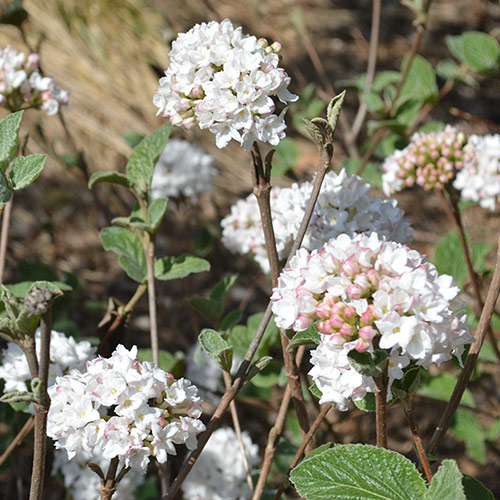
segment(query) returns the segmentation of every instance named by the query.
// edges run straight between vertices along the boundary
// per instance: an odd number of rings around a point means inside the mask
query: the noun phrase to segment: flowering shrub
[[[463,169],[459,172],[453,185],[456,189],[460,190],[462,200],[478,202],[482,207],[494,210],[499,200],[500,192],[500,134],[482,136],[472,135],[469,137],[468,142],[464,149],[465,156]]]
[[[152,181],[151,194],[153,199],[161,197],[177,197],[181,196],[194,199],[199,195],[208,191],[213,187],[212,180],[217,173],[214,158],[206,153],[200,148],[195,146],[184,140],[174,138],[169,140],[160,157],[155,167]]]
[[[50,77],[43,77],[39,70],[39,55],[34,53],[26,55],[7,46],[5,49],[0,49],[0,105],[12,111],[33,107],[41,109],[49,115],[57,114],[60,104],[68,104],[68,93],[58,87],[54,80]]]
[[[152,455],[162,464],[167,461],[167,454],[176,454],[175,444],[185,444],[190,450],[196,446],[196,435],[206,428],[199,418],[201,414],[201,402],[197,394],[197,389],[186,379],[175,380],[172,376],[148,362],[140,363],[136,357],[138,348],[134,347],[129,351],[120,344],[109,359],[97,358],[87,363],[87,371],[83,373],[76,370],[63,377],[58,377],[55,384],[48,389],[51,402],[48,418],[47,435],[55,440],[56,449],[65,448],[70,459],[81,451],[91,456],[100,455],[107,459],[120,458],[125,466],[144,473]]]
[[[409,222],[403,218],[404,212],[398,208],[396,200],[385,200],[369,196],[371,186],[359,176],[347,174],[343,169],[339,174],[332,172],[327,173],[307,232],[302,246],[309,250],[317,249],[330,239],[344,233],[353,236],[362,232],[377,232],[381,237],[405,243],[411,241],[414,232]],[[222,242],[230,251],[245,254],[250,253],[265,272],[269,272],[269,268],[261,220],[256,199],[251,193],[245,200],[241,200],[231,207],[231,213],[224,218],[221,223],[223,230]],[[299,229],[313,186],[310,181],[299,184],[294,184],[289,188],[276,187],[271,192],[271,205],[278,257],[282,260],[286,258]]]
[[[184,497],[193,500],[203,500],[207,499],[220,500],[246,500],[252,497],[248,486],[240,447],[235,433],[232,428],[220,428],[214,432],[182,487]],[[254,444],[247,432],[242,432],[242,440],[249,466],[253,470],[259,462],[258,446]]]
[[[276,324],[281,328],[304,331],[316,321],[321,335],[321,344],[311,354],[312,369],[309,373],[322,393],[321,403],[333,402],[341,409],[346,409],[346,399],[362,399],[366,392],[374,390],[373,380],[357,372],[351,365],[347,356],[350,351],[371,352],[376,348],[386,349],[390,355],[388,374],[390,382],[403,376],[403,369],[412,362],[426,368],[432,363],[439,364],[455,355],[460,358],[466,344],[473,341],[466,324],[465,305],[457,296],[459,289],[453,285],[452,277],[446,275],[438,276],[435,266],[427,262],[418,252],[398,243],[382,241],[375,232],[371,236],[359,235],[354,238],[343,235],[331,240],[321,250],[310,252],[302,248],[282,273],[272,296]]]
[[[464,163],[464,145],[466,141],[465,135],[454,127],[448,125],[441,133],[417,133],[412,136],[410,143],[405,149],[396,151],[393,155],[387,157],[383,165],[384,174],[382,178],[384,193],[389,195],[416,184],[427,190],[442,187],[455,178],[456,172],[462,168]]]
[[[189,128],[197,124],[202,129],[209,129],[216,137],[217,147],[224,148],[232,138],[244,146],[245,151],[249,151],[256,140],[276,145],[285,135],[284,114],[276,115],[275,96],[285,104],[298,98],[287,90],[291,79],[279,65],[280,44],[268,45],[266,41],[243,33],[241,28],[234,28],[229,18],[219,23],[214,21],[196,25],[186,33],[181,33],[173,43],[170,55],[170,64],[161,80],[153,101],[162,116],[169,119],[172,124]]]
[[[53,384],[58,376],[68,374],[72,369],[80,370],[84,369],[87,361],[95,356],[96,348],[91,346],[88,341],[77,342],[72,336],[68,337],[64,334],[56,331],[52,331],[50,348],[49,385]],[[27,388],[27,382],[31,381],[31,376],[26,358],[20,347],[14,343],[10,342],[6,348],[2,350],[1,354],[0,371],[0,378],[4,379],[5,383],[5,391],[25,391]],[[38,328],[35,333],[36,351],[40,353],[40,328]]]

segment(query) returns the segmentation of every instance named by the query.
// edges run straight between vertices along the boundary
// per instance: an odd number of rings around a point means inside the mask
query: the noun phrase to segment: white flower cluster
[[[453,185],[457,189],[461,191],[461,200],[478,202],[483,208],[487,208],[493,211],[500,199],[500,134],[490,135],[480,136],[474,135],[470,136],[467,144],[464,149],[465,154],[464,167],[457,175],[456,179]]]
[[[465,135],[454,127],[447,125],[442,132],[416,133],[411,137],[410,144],[403,150],[398,150],[392,155],[386,158],[383,165],[384,174],[382,179],[384,193],[388,196],[416,184],[427,190],[439,189],[455,178],[456,172],[463,167],[464,159],[464,145],[466,141]]]
[[[248,500],[252,497],[246,481],[246,475],[238,440],[233,429],[229,428],[220,428],[213,433],[197,461],[181,487],[185,498],[191,500]],[[254,469],[259,462],[258,446],[252,442],[248,434],[243,431],[242,440],[250,469]]]
[[[56,449],[66,449],[69,460],[78,452],[82,451],[90,457],[100,455],[107,459],[119,457],[124,465],[144,474],[152,455],[161,463],[167,462],[167,454],[176,455],[175,444],[184,444],[190,449],[194,449],[197,441],[196,436],[206,428],[199,418],[202,412],[200,399],[197,395],[197,388],[185,379],[175,380],[173,376],[147,362],[138,362],[136,346],[129,351],[120,344],[109,359],[100,358],[87,362],[87,372],[72,371],[69,375],[56,378],[56,383],[48,390],[52,402],[48,416],[47,435],[55,440]]]
[[[94,457],[90,460],[84,453],[78,453],[69,461],[67,455],[63,450],[56,450],[54,454],[54,459],[52,469],[52,476],[62,476],[63,483],[69,493],[72,500],[101,500],[101,495],[99,490],[100,486],[100,477],[88,467],[89,462],[95,463],[102,469],[105,475],[110,462],[101,456]],[[131,469],[123,478],[118,485],[116,491],[113,496],[113,500],[135,500],[135,489],[144,482],[144,476]]]
[[[200,148],[195,146],[184,140],[174,138],[169,140],[159,158],[154,170],[151,189],[151,197],[154,199],[162,197],[184,197],[196,200],[197,196],[210,190],[213,186],[212,179],[217,173],[214,158],[206,153]]]
[[[49,375],[48,386],[52,385],[57,377],[68,373],[73,369],[84,369],[86,362],[90,359],[95,356],[96,349],[87,341],[76,342],[73,337],[68,337],[64,334],[53,330],[51,334],[50,353]],[[14,343],[9,343],[6,349],[2,350],[0,365],[0,378],[4,379],[5,383],[5,391],[27,391],[27,382],[31,381],[31,376],[26,358],[20,347]],[[40,354],[41,339],[40,341],[41,332],[39,328],[35,331],[35,342],[37,354]]]
[[[68,104],[68,93],[60,89],[51,77],[43,77],[39,70],[39,55],[34,53],[27,56],[7,46],[5,49],[0,49],[0,106],[4,106],[12,112],[31,107],[41,109],[49,115],[53,115],[58,112],[60,104]]]
[[[303,244],[304,248],[311,250],[319,248],[330,239],[344,233],[352,236],[364,232],[377,232],[381,237],[405,243],[412,240],[413,232],[409,222],[403,217],[404,212],[398,208],[396,199],[384,200],[370,196],[370,185],[357,175],[348,175],[344,169],[339,173],[327,172]],[[251,194],[245,200],[241,200],[232,206],[230,214],[222,220],[222,242],[232,253],[251,254],[265,273],[269,272],[269,268],[260,214],[255,196]],[[299,184],[294,184],[289,188],[274,187],[271,193],[271,206],[278,256],[281,261],[287,257],[296,236],[312,191],[313,185],[310,181]]]
[[[348,397],[354,400],[363,398],[367,391],[374,391],[373,380],[358,373],[350,364],[347,354],[353,349],[359,352],[373,352],[374,345],[390,354],[388,374],[390,381],[403,377],[403,369],[411,363],[427,368],[432,363],[440,363],[451,358],[452,353],[458,357],[463,353],[464,345],[473,341],[466,324],[465,305],[458,297],[459,290],[448,275],[439,276],[435,267],[416,251],[398,243],[382,241],[375,232],[369,236],[361,235],[352,238],[347,235],[341,235],[327,243],[322,249],[310,252],[302,248],[292,259],[289,267],[282,272],[272,296],[276,325],[284,329],[292,329],[297,332],[305,330],[316,321],[322,340],[310,359],[313,365],[310,374],[323,395],[320,402],[333,402],[341,409],[345,409]]]
[[[249,151],[256,140],[276,145],[285,135],[284,115],[275,115],[276,104],[271,97],[276,96],[283,104],[298,99],[287,90],[291,79],[279,65],[280,43],[269,45],[265,40],[243,34],[241,27],[235,29],[230,20],[226,19],[220,23],[214,21],[196,25],[186,33],[181,33],[173,43],[170,55],[170,64],[153,99],[154,105],[159,108],[158,113],[169,119],[172,124],[189,128],[197,123],[201,129],[209,129],[216,137],[217,147],[224,148],[232,138],[244,146],[245,151]]]

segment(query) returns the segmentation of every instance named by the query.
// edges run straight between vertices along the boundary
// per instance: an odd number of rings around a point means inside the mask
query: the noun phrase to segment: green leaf
[[[360,352],[353,350],[348,353],[349,361],[352,367],[359,373],[366,376],[371,376],[375,378],[381,375],[386,368],[389,356],[388,353],[382,350],[376,350],[373,355],[367,352]]]
[[[133,150],[126,168],[127,178],[135,184],[144,195],[149,191],[155,165],[168,140],[171,129],[171,124],[166,124],[156,129],[152,134],[145,137]]]
[[[496,39],[486,33],[474,31],[463,33],[463,60],[476,72],[498,72],[498,63],[500,55],[500,46]]]
[[[493,442],[497,440],[500,436],[500,419],[497,419],[488,429],[486,433],[486,439],[489,441]]]
[[[168,373],[174,372],[182,359],[184,359],[184,355],[180,350],[174,354],[164,350],[159,350],[159,367],[163,370]],[[138,349],[137,356],[140,361],[146,361],[153,362],[152,350],[148,348],[143,349]]]
[[[464,43],[463,36],[459,35],[459,36],[446,35],[445,40],[446,44],[451,53],[460,61],[464,61]]]
[[[141,134],[135,132],[131,132],[122,135],[123,139],[133,148],[137,146],[145,136]]]
[[[92,174],[89,180],[88,185],[89,190],[96,184],[107,182],[121,185],[129,189],[133,188],[133,185],[127,176],[116,171],[109,171],[105,172],[96,172]]]
[[[273,167],[270,174],[274,177],[284,176],[290,170],[294,167],[297,162],[299,155],[299,149],[295,140],[288,137],[283,138],[275,148],[275,153],[273,157]]]
[[[382,91],[387,87],[391,85],[395,84],[400,81],[401,77],[401,73],[400,72],[388,70],[389,71],[383,71],[378,74],[375,78],[372,85],[372,90],[378,93]]]
[[[210,270],[210,263],[204,259],[198,257],[187,255],[183,255],[179,257],[165,257],[161,259],[155,260],[154,267],[154,274],[156,279],[163,280],[170,280],[183,278],[191,274],[208,271]]]
[[[4,171],[0,169],[0,204],[6,204],[11,200],[13,193],[10,183],[5,175]]]
[[[465,495],[467,500],[495,500],[495,499],[491,491],[484,486],[481,482],[469,475],[463,474],[462,480],[462,484],[464,488]]]
[[[321,399],[322,395],[322,393],[314,382],[309,386],[309,390],[313,396],[315,396],[317,399]]]
[[[397,397],[403,400],[415,392],[418,388],[420,384],[421,378],[421,368],[413,366],[406,370],[404,374],[402,379],[394,380],[392,386],[392,393]]]
[[[321,338],[320,334],[318,332],[318,328],[316,324],[314,324],[306,330],[301,332],[296,333],[290,341],[290,342],[286,350],[290,351],[301,345],[312,345],[316,346],[320,344]]]
[[[346,93],[346,89],[333,98],[328,105],[327,110],[327,120],[329,125],[331,129],[331,134],[333,135],[344,101]]]
[[[438,88],[434,71],[432,66],[423,56],[416,55],[413,60],[405,82],[402,87],[398,101],[400,103],[409,100],[433,101],[438,97]],[[402,71],[406,64],[408,58],[404,57],[402,65]]]
[[[34,281],[25,281],[14,284],[5,285],[12,293],[15,297],[19,298],[23,298],[28,290],[32,287]],[[51,284],[55,286],[60,290],[64,292],[65,291],[71,291],[72,287],[68,284],[60,281],[51,281]]]
[[[384,103],[381,97],[377,93],[373,92],[362,93],[362,99],[365,103],[367,108],[371,113],[378,114],[384,110]]]
[[[269,388],[278,384],[282,366],[277,363],[272,363],[273,359],[271,356],[264,356],[251,364],[245,376],[245,382],[251,380],[256,387],[263,388]],[[265,369],[265,373],[261,373],[264,371]]]
[[[338,445],[326,451],[307,458],[291,472],[290,478],[300,495],[308,500],[345,500],[349,499],[366,500],[423,500],[426,492],[425,482],[420,476],[412,462],[396,452],[367,445],[349,445]]]
[[[486,464],[486,448],[485,443],[486,435],[475,415],[468,411],[464,410],[458,409],[455,414],[451,427],[452,431],[456,438],[464,442],[466,448],[469,455],[480,464]]]
[[[456,375],[449,373],[442,373],[435,376],[431,377],[421,385],[417,392],[425,396],[445,401],[449,401],[455,387],[457,379]],[[466,389],[460,403],[474,408],[476,406],[474,399],[470,391]]]
[[[368,392],[362,399],[353,401],[356,407],[366,412],[374,412],[376,408],[376,401],[375,394],[371,392]]]
[[[229,372],[232,366],[233,348],[229,345],[227,341],[223,339],[221,335],[214,330],[210,329],[203,329],[198,338],[201,347],[224,371]]]
[[[113,251],[119,255],[119,263],[129,277],[135,281],[141,283],[147,282],[147,268],[145,252],[138,237],[133,233],[125,228],[115,227],[107,227],[102,230],[100,235],[102,244],[106,251]]]
[[[444,460],[436,473],[433,477],[426,496],[426,499],[431,500],[466,500],[462,484],[462,475],[458,468],[457,463],[453,460]]]
[[[158,198],[153,200],[149,206],[147,211],[148,217],[148,223],[150,227],[152,232],[155,232],[159,226],[165,214],[168,202],[167,198]]]
[[[16,153],[18,144],[18,134],[23,114],[23,110],[10,114],[0,121],[0,169],[4,172],[12,159]]]
[[[451,79],[455,79],[459,77],[460,73],[460,67],[451,59],[444,59],[437,64],[436,68],[436,72],[438,76],[446,80]]]
[[[31,184],[41,173],[44,167],[47,155],[43,154],[33,154],[26,156],[18,156],[12,163],[9,175],[14,190],[22,189]]]
[[[237,309],[228,313],[222,320],[220,329],[223,331],[226,331],[232,328],[241,320],[242,316],[242,311],[238,309]]]

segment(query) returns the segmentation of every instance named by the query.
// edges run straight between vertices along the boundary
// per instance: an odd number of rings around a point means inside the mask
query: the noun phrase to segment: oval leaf
[[[453,460],[444,460],[432,480],[425,499],[432,500],[466,500],[462,484],[462,475],[458,468],[457,463]]]
[[[316,324],[314,324],[305,331],[296,333],[290,341],[287,350],[289,351],[301,345],[311,345],[318,346],[321,341],[321,337],[318,331],[318,328]]]
[[[118,172],[114,171],[110,171],[106,172],[96,172],[92,174],[89,180],[88,185],[89,190],[96,184],[106,182],[117,184],[121,185],[130,189],[133,185],[130,181],[127,176]]]
[[[485,33],[472,31],[463,34],[463,56],[464,60],[474,71],[479,72],[498,71],[498,62],[500,55],[500,46],[496,39]]]
[[[210,263],[204,259],[197,257],[188,255],[184,255],[179,257],[166,257],[155,261],[154,268],[155,277],[160,280],[169,280],[183,278],[191,274],[208,271],[210,270]]]
[[[23,114],[23,110],[10,114],[0,121],[0,170],[5,171],[8,165],[16,153],[18,144],[18,134]]]
[[[9,174],[13,189],[18,190],[28,186],[40,175],[44,167],[47,155],[43,154],[34,154],[26,156],[18,156],[11,165],[10,173]]]
[[[198,338],[201,347],[224,371],[229,372],[232,366],[232,359],[233,349],[221,335],[214,330],[210,329],[204,329],[200,334]]]
[[[6,204],[11,200],[13,193],[10,183],[6,177],[4,171],[0,169],[0,204]]]

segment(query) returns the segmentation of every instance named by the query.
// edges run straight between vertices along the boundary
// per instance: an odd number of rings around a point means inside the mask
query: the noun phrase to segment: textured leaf
[[[306,459],[292,471],[290,478],[300,495],[308,500],[383,500],[424,500],[426,491],[426,486],[412,462],[396,452],[367,445],[354,445],[340,445]]]
[[[445,40],[446,44],[451,53],[460,61],[464,61],[464,43],[463,36],[459,35],[459,36],[446,35]]]
[[[339,94],[332,99],[328,105],[327,110],[327,117],[328,123],[330,127],[330,135],[334,133],[339,116],[345,99],[346,92],[345,90]]]
[[[154,269],[155,278],[162,280],[169,280],[183,278],[191,274],[208,271],[210,270],[210,263],[204,259],[197,257],[188,255],[184,255],[179,257],[166,257],[161,259],[155,260]]]
[[[22,189],[31,184],[41,173],[44,167],[47,155],[43,154],[33,154],[26,156],[18,156],[12,163],[9,175],[14,190]]]
[[[10,114],[0,121],[0,170],[5,171],[7,167],[17,151],[18,141],[18,134],[23,114],[23,110],[15,113]]]
[[[500,55],[500,46],[496,39],[489,35],[482,32],[471,31],[463,34],[463,59],[474,71],[479,72],[498,71],[498,63]]]
[[[486,488],[481,482],[474,478],[464,473],[462,479],[462,484],[464,488],[465,495],[467,500],[495,500],[495,499],[491,491]]]
[[[214,330],[210,329],[203,329],[198,338],[201,347],[223,370],[228,372],[231,370],[232,364],[233,348],[229,345],[227,341],[223,339],[221,335]]]
[[[113,251],[119,255],[119,264],[130,278],[140,283],[144,283],[147,279],[147,267],[145,253],[140,241],[137,236],[127,229],[118,227],[106,227],[101,232],[101,241],[105,250],[109,251]]]
[[[351,365],[358,373],[367,376],[377,377],[381,375],[387,366],[389,356],[386,351],[376,350],[373,355],[367,352],[362,353],[355,350],[353,350],[348,353],[348,357]]]
[[[10,183],[5,175],[4,171],[0,169],[0,204],[6,204],[11,200],[13,193]]]
[[[135,184],[142,193],[147,193],[150,187],[155,165],[168,140],[171,129],[171,124],[166,124],[156,129],[152,134],[145,137],[133,150],[126,168],[127,177]]]
[[[117,184],[121,185],[130,189],[133,185],[127,176],[118,172],[114,171],[109,171],[105,172],[96,172],[92,174],[89,180],[88,184],[89,190],[96,184],[106,182]]]
[[[426,59],[419,55],[416,55],[413,61],[405,82],[401,90],[399,101],[405,101],[410,99],[415,100],[427,101],[437,99],[438,92],[438,88],[434,71],[431,64]],[[404,68],[406,64],[407,58],[403,59],[402,68]]]
[[[168,200],[165,198],[159,198],[152,201],[148,208],[148,224],[152,232],[156,231],[164,217],[166,211]]]
[[[458,468],[457,463],[453,460],[444,460],[436,473],[433,477],[426,496],[426,499],[431,500],[466,500],[462,484],[462,475]]]
[[[316,346],[320,344],[321,338],[320,334],[318,332],[318,328],[316,324],[314,324],[305,331],[296,333],[291,340],[287,348],[289,351],[301,345],[312,345]]]
[[[250,381],[251,379],[255,386],[263,388],[268,388],[277,384],[279,379],[281,369],[281,365],[276,363],[270,364],[274,359],[270,356],[264,356],[251,364],[245,376],[245,381]],[[268,367],[265,374],[261,372]]]

